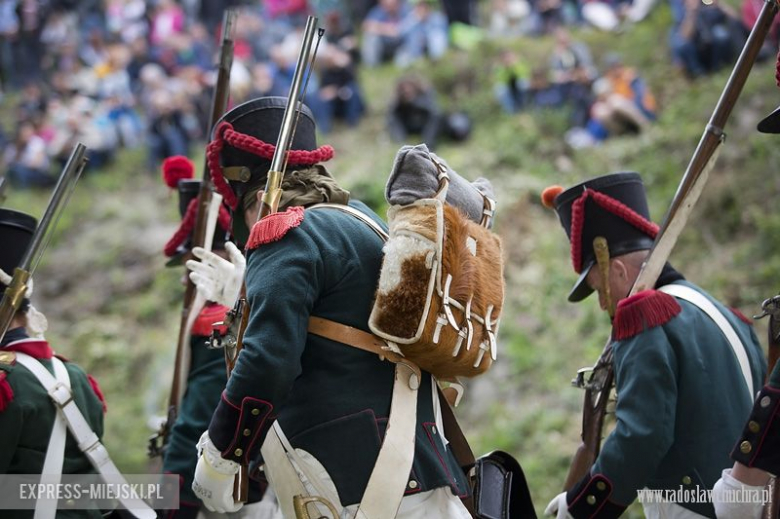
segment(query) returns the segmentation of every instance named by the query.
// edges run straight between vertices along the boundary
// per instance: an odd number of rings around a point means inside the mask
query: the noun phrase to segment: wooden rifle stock
[[[723,128],[742,90],[778,9],[778,0],[766,0],[746,42],[692,157],[648,256],[629,294],[632,295],[642,290],[653,288],[706,182],[710,170],[714,164],[714,158],[725,137]],[[572,461],[566,482],[565,491],[586,475],[599,452],[601,441],[601,430],[606,412],[608,398],[604,395],[610,392],[614,377],[610,344],[609,339],[586,385],[586,390],[583,413],[582,445]],[[595,402],[588,386],[593,386],[595,381],[599,395]],[[600,381],[609,381],[609,386],[599,387]],[[599,425],[599,430],[594,432],[595,425]]]
[[[173,375],[166,419],[157,434],[150,439],[148,453],[150,457],[160,456],[177,415],[177,411],[185,389],[186,375],[184,368],[185,350],[190,345],[185,343],[189,332],[187,325],[196,293],[195,285],[186,275],[186,287],[184,292]],[[213,93],[208,130],[209,135],[218,120],[226,110],[229,96],[229,83],[233,57],[234,46],[232,35],[236,17],[236,11],[226,9],[223,16],[222,35],[217,78]],[[212,196],[212,183],[208,167],[205,164],[197,201],[198,209],[194,226],[192,242],[193,247],[202,246],[206,242],[207,226],[207,215]]]

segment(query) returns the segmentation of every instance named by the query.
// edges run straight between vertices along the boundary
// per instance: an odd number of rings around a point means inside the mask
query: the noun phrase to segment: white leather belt
[[[687,286],[675,284],[671,284],[660,287],[658,290],[691,303],[695,305],[710,317],[721,330],[728,341],[739,363],[746,386],[748,398],[752,405],[753,399],[753,380],[747,353],[744,345],[729,322],[709,299],[699,292]]]
[[[16,352],[16,360],[35,376],[47,392],[57,407],[57,415],[62,416],[79,447],[107,483],[127,485],[127,482],[110,458],[107,451],[84,417],[73,399],[69,386],[53,377],[41,363],[32,357],[22,353]],[[133,515],[139,519],[156,519],[156,514],[147,503],[139,499],[122,497],[117,500]],[[52,360],[56,374],[58,362],[64,370],[64,365],[55,356]],[[62,461],[58,471],[62,473]],[[36,506],[36,519],[38,519],[38,510]],[[53,510],[56,512],[56,502]],[[47,460],[49,455],[47,450]]]

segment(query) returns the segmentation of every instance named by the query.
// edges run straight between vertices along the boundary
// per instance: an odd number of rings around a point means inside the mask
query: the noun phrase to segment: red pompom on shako
[[[162,164],[162,176],[167,186],[173,189],[177,188],[179,180],[186,179],[192,179],[194,175],[194,164],[190,159],[184,156],[179,155],[166,158]]]
[[[548,208],[553,209],[554,207],[554,200],[560,193],[564,191],[564,187],[557,185],[553,185],[544,189],[541,195],[541,200],[543,205]]]

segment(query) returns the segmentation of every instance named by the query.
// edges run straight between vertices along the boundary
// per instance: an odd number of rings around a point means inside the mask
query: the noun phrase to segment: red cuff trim
[[[680,313],[682,309],[676,299],[671,295],[654,290],[645,290],[619,302],[613,323],[613,330],[612,334],[614,340],[624,340],[635,336],[648,329],[665,324]]]
[[[283,237],[292,229],[299,226],[304,218],[304,209],[301,207],[291,207],[287,211],[274,213],[255,223],[251,230],[247,245],[247,249],[254,249],[264,244],[277,241]]]
[[[224,335],[227,331],[227,326],[223,325],[215,326],[215,323],[224,321],[225,315],[229,310],[226,306],[214,304],[205,306],[198,316],[193,325],[191,334],[197,336],[210,337],[213,330],[217,330],[220,335]]]
[[[4,411],[11,402],[13,401],[14,395],[13,391],[9,383],[6,378],[6,372],[0,370],[0,412]]]
[[[240,407],[229,400],[226,395],[226,391],[223,391],[221,396],[221,400],[225,402],[228,405],[236,410],[240,411]]]
[[[767,435],[772,427],[764,427],[760,439],[752,457],[751,457],[749,466],[753,468],[753,464],[761,451]],[[777,400],[773,411],[771,417],[767,420],[766,424],[772,424],[780,412],[780,399]],[[780,395],[780,389],[776,389],[769,386],[765,386],[759,395],[759,398],[769,392]]]
[[[96,395],[102,404],[102,408],[104,413],[106,413],[107,409],[105,398],[100,388],[98,383],[91,375],[87,374],[88,380],[93,391]]]

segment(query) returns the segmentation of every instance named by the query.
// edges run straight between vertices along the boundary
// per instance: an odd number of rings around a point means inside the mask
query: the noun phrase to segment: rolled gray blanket
[[[445,160],[428,150],[424,143],[414,146],[406,145],[401,147],[397,153],[392,170],[387,182],[385,192],[386,200],[392,205],[407,205],[417,200],[435,196],[439,188],[438,171],[432,158],[446,167],[450,180],[446,198],[447,203],[460,209],[472,220],[478,223],[482,221],[485,196],[495,202],[495,195],[490,181],[481,177],[470,183],[449,167]]]

